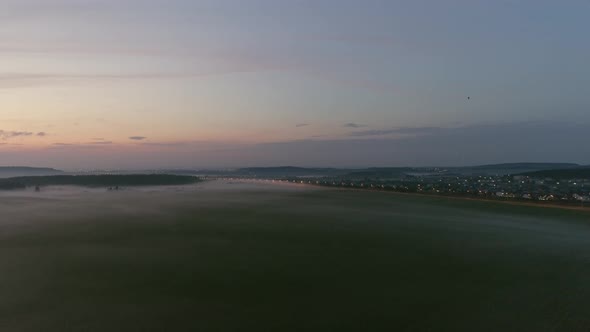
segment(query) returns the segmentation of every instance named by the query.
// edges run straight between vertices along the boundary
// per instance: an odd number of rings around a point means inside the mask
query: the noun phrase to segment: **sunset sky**
[[[58,167],[63,169],[269,166],[278,165],[356,167],[364,166],[453,165],[530,161],[590,163],[590,1],[433,0],[429,1],[354,0],[1,0],[0,11],[0,166],[17,165]]]

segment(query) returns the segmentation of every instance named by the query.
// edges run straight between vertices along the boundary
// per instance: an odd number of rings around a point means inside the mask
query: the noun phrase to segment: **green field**
[[[590,331],[590,214],[585,212],[361,191],[346,191],[288,186],[208,183],[180,188],[130,190],[125,192],[65,191],[0,195],[0,331]]]

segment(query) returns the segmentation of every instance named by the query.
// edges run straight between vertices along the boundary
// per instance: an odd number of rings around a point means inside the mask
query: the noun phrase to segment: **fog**
[[[173,221],[177,216],[219,208],[233,209],[246,207],[263,208],[271,203],[280,206],[284,213],[293,214],[302,209],[312,214],[329,211],[331,218],[346,217],[349,206],[339,206],[337,197],[348,192],[303,184],[266,180],[233,179],[229,180],[211,180],[189,185],[122,187],[117,189],[75,186],[46,186],[37,191],[31,187],[21,190],[0,190],[1,226],[45,226],[52,223],[83,223],[114,219],[118,222]],[[586,224],[572,223],[568,212],[564,218],[558,210],[551,209],[542,219],[537,215],[547,208],[523,208],[525,212],[532,212],[534,217],[513,212],[522,207],[502,207],[502,205],[448,200],[441,206],[442,199],[423,197],[411,197],[389,193],[377,193],[353,191],[349,195],[355,195],[358,206],[351,211],[358,212],[362,210],[366,218],[375,213],[384,218],[391,218],[397,223],[405,219],[411,220],[413,227],[461,231],[475,229],[498,232],[518,232],[532,240],[531,234],[548,234],[554,238],[563,237],[566,242],[583,237],[589,230]],[[303,200],[311,193],[325,193],[331,200],[327,206]],[[396,205],[403,204],[397,208],[382,206],[371,210],[371,199],[386,200]],[[474,209],[471,204],[483,204],[484,209]],[[498,213],[509,208],[510,214]]]
[[[266,181],[219,181],[182,186],[136,187],[117,190],[66,186],[0,192],[0,312],[0,326],[7,331],[289,331],[326,331],[349,325],[372,331],[395,330],[431,331],[436,330],[463,331],[586,331],[590,321],[586,308],[590,297],[590,219],[586,212],[378,192],[320,188],[307,185]]]
[[[25,221],[27,225],[40,225],[52,221],[70,221],[83,222],[101,217],[113,218],[151,216],[172,216],[180,209],[187,208],[212,207],[224,205],[255,203],[279,197],[277,193],[294,193],[306,191],[316,191],[324,189],[307,185],[259,180],[215,180],[189,185],[167,186],[121,187],[117,190],[106,188],[75,186],[44,186],[38,192],[32,187],[20,190],[0,190],[0,212],[2,216],[0,225],[22,225]]]

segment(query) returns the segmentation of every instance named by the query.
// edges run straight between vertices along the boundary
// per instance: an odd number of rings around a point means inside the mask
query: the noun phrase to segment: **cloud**
[[[3,140],[20,137],[29,137],[33,136],[42,137],[48,136],[49,135],[45,132],[40,132],[20,131],[14,131],[0,130],[0,139]]]
[[[168,70],[145,72],[119,72],[111,73],[89,72],[74,73],[52,72],[8,72],[0,73],[0,89],[7,89],[33,86],[107,81],[147,80],[170,79],[184,79],[203,78],[222,75],[274,71],[279,71],[290,70],[297,67],[290,62],[269,58],[261,59],[257,57],[245,55],[238,57],[234,54],[215,53],[209,55],[216,63],[221,62],[221,66],[205,66],[189,71],[168,71]],[[0,53],[7,51],[0,44]],[[188,54],[186,55],[191,57],[194,55]]]
[[[0,139],[4,140],[17,137],[26,137],[34,135],[34,133],[33,132],[23,131],[10,131],[0,130]]]
[[[311,125],[308,123],[298,123],[300,124],[296,124],[295,127],[298,128],[305,127]]]
[[[238,149],[226,154],[220,154],[208,157],[228,166],[269,165],[284,165],[326,167],[437,166],[470,165],[510,162],[574,162],[582,164],[590,164],[590,145],[572,145],[567,142],[584,141],[587,134],[587,124],[581,124],[546,122],[522,122],[516,123],[477,124],[453,128],[425,127],[406,127],[387,130],[397,133],[421,133],[416,135],[410,135],[371,137],[354,137],[322,140],[312,139],[293,141],[264,143]]]
[[[366,125],[359,124],[355,123],[347,123],[342,126],[345,128],[359,128],[366,127]]]
[[[80,148],[96,146],[105,145],[112,145],[116,144],[112,141],[108,141],[96,139],[93,140],[95,141],[89,142],[65,143],[61,142],[54,143],[51,145],[58,147],[80,147]]]
[[[90,142],[86,144],[101,145],[109,145],[114,143],[111,141],[93,141],[95,142]]]
[[[61,151],[71,151],[72,153],[76,153],[76,151],[82,151],[86,150],[93,151],[97,151],[105,149],[116,149],[120,147],[111,141],[95,141],[91,142],[82,142],[68,143],[58,142],[51,145],[52,148],[57,149]]]
[[[431,135],[449,130],[458,129],[456,128],[430,127],[398,127],[396,128],[384,129],[376,130],[372,130],[354,131],[348,134],[348,136],[355,137],[363,137],[378,136],[393,135],[397,134],[402,136],[409,135]]]
[[[169,148],[173,149],[176,148],[189,149],[195,151],[201,151],[224,150],[237,148],[239,147],[250,146],[253,144],[243,143],[239,143],[232,141],[170,141],[166,142],[141,142],[136,145],[148,148],[150,147],[159,148]]]
[[[91,73],[73,74],[51,73],[0,73],[0,88],[14,88],[52,84],[62,84],[72,82],[99,81],[106,80],[114,81],[119,80],[152,79],[181,78],[187,78],[205,75],[207,73],[183,73],[161,72],[153,72],[151,73],[121,73],[113,74]]]
[[[3,163],[20,163],[27,162],[65,168],[116,168],[171,167],[228,168],[267,165],[282,165],[326,167],[444,166],[485,164],[509,162],[575,162],[581,164],[590,164],[590,145],[571,143],[586,141],[588,123],[572,123],[550,122],[540,123],[526,122],[467,125],[453,128],[446,128],[430,135],[402,135],[398,137],[343,137],[331,139],[312,139],[254,144],[227,141],[143,142],[126,145],[85,145],[57,143],[51,148],[41,148],[32,152],[26,149],[3,147],[2,158]],[[413,131],[408,128],[401,131]]]
[[[130,136],[129,138],[130,140],[141,141],[146,139],[148,137],[140,136]]]
[[[190,142],[142,142],[144,143],[139,143],[143,146],[163,147],[178,147],[189,146],[190,144]]]

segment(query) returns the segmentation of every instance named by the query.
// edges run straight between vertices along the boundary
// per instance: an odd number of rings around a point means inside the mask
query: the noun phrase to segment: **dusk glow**
[[[71,169],[170,167],[229,167],[263,165],[346,166],[458,165],[526,161],[590,163],[587,128],[590,123],[590,78],[589,5],[588,1],[366,1],[332,0],[317,1],[235,0],[168,1],[62,0],[3,0],[0,15],[0,160],[1,165],[41,165]]]
[[[590,267],[590,0],[0,0],[0,332],[98,332],[189,331],[210,332],[481,331],[590,332]]]

